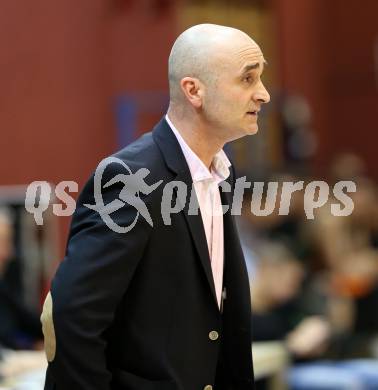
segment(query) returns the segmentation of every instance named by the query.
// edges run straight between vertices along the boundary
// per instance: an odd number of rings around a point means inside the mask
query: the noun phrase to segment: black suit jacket
[[[115,233],[105,225],[98,213],[82,205],[94,203],[92,176],[81,193],[72,222],[66,254],[52,282],[51,293],[53,304],[52,318],[55,326],[56,353],[47,370],[45,389],[72,390],[105,390],[112,389],[137,390],[199,390],[218,381],[215,389],[253,389],[253,373],[251,351],[250,297],[247,273],[233,218],[228,211],[224,217],[225,265],[224,274],[224,286],[227,291],[222,315],[218,308],[207,245],[201,215],[188,215],[188,205],[180,212],[171,215],[171,225],[165,225],[160,213],[163,188],[166,183],[176,180],[186,183],[190,194],[192,180],[185,158],[174,134],[164,119],[152,131],[114,155],[126,163],[134,172],[143,167],[148,168],[150,173],[145,180],[151,185],[162,178],[163,184],[150,194],[141,197],[146,204],[153,220],[153,228],[141,216],[132,230],[124,234]],[[136,216],[136,209],[128,204],[110,215],[119,226],[129,226]],[[105,204],[117,198],[122,187],[120,182],[103,190]],[[118,164],[110,164],[104,173],[102,184],[125,170]],[[221,192],[222,204],[229,204],[232,194]],[[209,333],[215,330],[220,336],[215,340],[211,340]],[[230,174],[229,183],[234,183],[234,174]]]

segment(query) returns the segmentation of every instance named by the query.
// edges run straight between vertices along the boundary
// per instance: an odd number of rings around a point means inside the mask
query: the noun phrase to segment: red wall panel
[[[55,183],[65,180],[77,180],[80,189],[86,179],[102,158],[117,149],[117,139],[114,115],[114,97],[129,91],[158,90],[167,90],[167,57],[176,33],[174,8],[170,2],[153,1],[87,0],[76,1],[72,0],[2,0],[0,6],[0,119],[1,138],[0,161],[0,185],[17,184],[27,184],[35,180],[45,180]],[[62,244],[65,240],[69,218],[59,218],[63,229]]]

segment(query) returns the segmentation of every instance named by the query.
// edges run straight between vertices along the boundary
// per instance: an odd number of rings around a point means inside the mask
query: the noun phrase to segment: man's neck
[[[168,117],[182,137],[191,149],[201,160],[209,170],[215,155],[223,148],[224,144],[220,143],[219,140],[215,139],[208,134],[201,123],[194,121],[190,122],[186,120],[180,120],[170,111],[168,111]]]

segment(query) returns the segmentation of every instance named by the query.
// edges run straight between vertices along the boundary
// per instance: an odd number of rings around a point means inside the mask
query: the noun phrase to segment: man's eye
[[[250,76],[246,76],[244,79],[244,81],[248,82],[246,83],[251,83],[253,80],[254,79]]]

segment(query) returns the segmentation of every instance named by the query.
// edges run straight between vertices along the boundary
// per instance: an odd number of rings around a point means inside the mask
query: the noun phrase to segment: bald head
[[[167,114],[174,125],[186,133],[187,138],[192,137],[194,143],[206,145],[214,145],[213,150],[218,150],[223,147],[225,143],[247,135],[255,134],[258,130],[257,119],[262,104],[269,102],[270,96],[261,79],[264,69],[265,59],[259,46],[245,33],[234,28],[210,24],[200,24],[192,27],[183,32],[177,39],[173,45],[169,59],[169,73],[170,101]]]
[[[168,70],[170,94],[171,102],[178,101],[183,97],[180,88],[180,80],[185,77],[195,77],[205,84],[209,84],[216,81],[219,72],[227,62],[225,60],[229,51],[241,42],[247,42],[252,43],[257,46],[249,36],[243,32],[234,28],[212,24],[199,24],[191,27],[183,32],[176,40],[173,46],[169,57]]]

